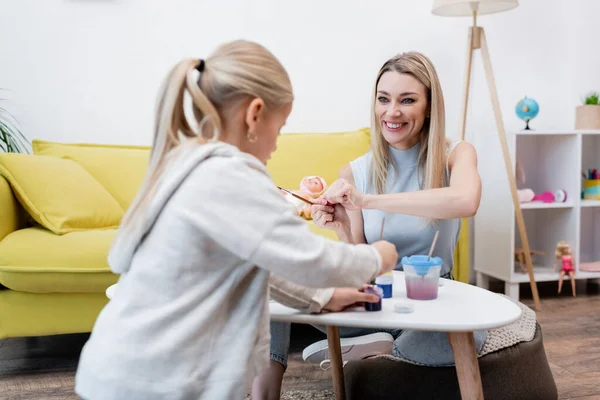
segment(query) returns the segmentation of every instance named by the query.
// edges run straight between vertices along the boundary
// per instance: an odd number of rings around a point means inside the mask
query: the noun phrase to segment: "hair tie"
[[[204,71],[205,65],[205,61],[202,59],[199,60],[199,64],[196,68],[200,73]]]

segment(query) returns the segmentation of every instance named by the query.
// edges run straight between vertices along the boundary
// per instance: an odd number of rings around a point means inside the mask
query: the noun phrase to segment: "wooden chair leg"
[[[452,347],[461,395],[462,400],[483,400],[483,392],[479,366],[476,352],[473,332],[448,332],[448,339]]]
[[[339,332],[339,328],[336,326],[327,326],[327,336],[333,383],[335,395],[337,400],[345,400],[345,386],[343,372],[343,367],[341,351],[341,346]]]

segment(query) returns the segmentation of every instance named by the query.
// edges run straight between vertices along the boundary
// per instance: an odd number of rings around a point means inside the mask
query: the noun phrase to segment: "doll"
[[[302,179],[300,183],[300,190],[293,191],[293,193],[310,201],[314,201],[325,192],[327,185],[324,179],[318,176],[307,176]],[[288,201],[295,205],[298,215],[308,220],[312,219],[310,205],[286,193],[284,193]]]
[[[571,247],[568,243],[564,241],[560,241],[557,245],[555,251],[556,259],[554,263],[552,272],[554,272],[557,264],[558,260],[561,260],[561,267],[560,271],[558,289],[558,293],[561,292],[563,280],[564,276],[568,274],[570,278],[572,289],[572,293],[575,298],[576,294],[575,275],[575,270],[573,266],[573,258],[572,254]]]

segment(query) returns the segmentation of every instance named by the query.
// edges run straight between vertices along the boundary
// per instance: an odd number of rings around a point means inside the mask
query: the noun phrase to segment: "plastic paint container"
[[[391,298],[393,294],[393,274],[390,270],[390,272],[384,274],[376,278],[376,285],[382,289],[383,291],[383,298]]]
[[[415,255],[408,257],[403,257],[401,261],[405,274],[406,292],[408,298],[416,300],[432,300],[438,298],[439,275],[443,261],[438,257],[429,257],[426,255]]]
[[[380,311],[382,310],[382,306],[383,290],[380,288],[376,286],[370,286],[364,289],[365,293],[378,295],[377,296],[379,297],[379,301],[376,303],[365,302],[365,310],[368,311]]]

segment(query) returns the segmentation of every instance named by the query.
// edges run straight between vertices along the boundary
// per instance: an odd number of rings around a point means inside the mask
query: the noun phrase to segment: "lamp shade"
[[[518,0],[434,0],[432,11],[433,14],[441,16],[472,16],[474,11],[476,11],[478,15],[490,14],[509,10],[518,6]]]

